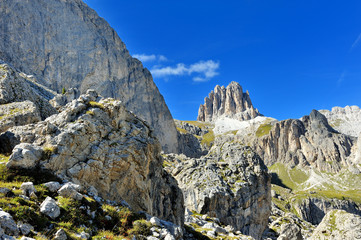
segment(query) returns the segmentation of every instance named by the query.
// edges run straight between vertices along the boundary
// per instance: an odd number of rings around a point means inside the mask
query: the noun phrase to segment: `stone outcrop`
[[[353,161],[357,164],[361,164],[361,132],[358,137],[356,148],[355,159],[355,161]]]
[[[199,140],[195,135],[187,133],[178,132],[178,143],[179,147],[178,149],[179,153],[181,153],[189,157],[197,158],[207,154],[208,150],[203,148]]]
[[[63,179],[68,180],[81,185],[87,189],[95,189],[102,198],[119,202],[123,199],[128,202],[133,209],[139,211],[144,211],[182,226],[184,218],[183,195],[176,182],[162,167],[162,159],[160,155],[160,145],[148,124],[127,110],[121,102],[110,98],[100,100],[96,92],[89,90],[86,94],[68,104],[61,113],[54,115],[39,123],[11,128],[2,137],[11,136],[10,144],[16,145],[9,159],[6,167],[32,169],[37,168],[50,170],[55,174]]]
[[[265,239],[290,240],[298,240],[307,239],[311,236],[313,231],[315,227],[310,223],[304,220],[299,218],[294,214],[290,212],[284,212],[273,203],[272,204],[272,208],[271,215],[269,219],[269,228],[274,231],[269,231],[265,234],[267,238]]]
[[[6,63],[0,61],[0,104],[3,117],[9,117],[9,121],[14,119],[13,123],[7,124],[5,125],[20,125],[37,121],[39,114],[42,119],[44,119],[58,112],[55,109],[49,102],[56,94],[56,93],[33,81],[34,78],[26,75],[15,70],[13,67]],[[24,115],[24,119],[18,119],[20,115]],[[3,106],[3,104],[8,104],[12,102],[12,105]],[[26,102],[25,101],[29,101],[33,103]],[[17,103],[19,102],[24,102],[26,103]],[[23,109],[28,107],[30,109]],[[35,104],[36,110],[34,107]]]
[[[34,103],[29,101],[25,101],[23,102],[17,102],[5,104],[0,105],[0,133],[5,131],[10,128],[16,126],[20,126],[41,121],[40,113]]]
[[[357,239],[361,239],[361,217],[341,210],[335,210],[330,212],[323,218],[322,222],[318,225],[310,239],[313,240],[336,240]]]
[[[319,224],[327,213],[333,210],[343,210],[349,213],[356,214],[361,216],[361,210],[358,205],[353,202],[349,200],[327,199],[313,197],[309,197],[311,198],[304,199],[298,203],[292,204],[294,208],[300,217],[305,220],[315,225]]]
[[[121,100],[127,108],[148,122],[155,130],[155,134],[159,139],[165,151],[175,152],[177,148],[177,134],[172,117],[161,94],[155,84],[149,71],[145,69],[140,61],[131,57],[125,45],[105,20],[101,18],[81,0],[42,0],[24,1],[2,0],[0,4],[0,58],[11,64],[17,69],[28,74],[32,74],[39,82],[58,92],[63,89],[78,88],[83,94],[88,89],[92,88],[105,97],[110,97]]]
[[[220,87],[218,84],[205,100],[203,105],[200,105],[197,120],[199,121],[212,122],[216,120],[222,116],[227,117],[234,118],[240,120],[248,120],[256,117],[261,115],[258,110],[253,107],[249,94],[249,92],[243,93],[242,87],[236,82],[232,82],[225,88],[224,86]]]
[[[218,218],[221,223],[232,226],[236,231],[240,231],[259,240],[267,225],[271,205],[270,184],[270,178],[267,172],[267,169],[262,160],[248,147],[241,146],[238,144],[229,144],[227,143],[221,146],[213,146],[210,153],[206,156],[197,159],[193,159],[178,155],[168,155],[167,162],[171,167],[167,168],[177,180],[180,187],[183,191],[185,202],[185,206],[190,210],[213,217]]]
[[[355,138],[342,134],[333,129],[328,123],[326,117],[314,109],[309,116],[305,116],[301,120],[291,119],[286,120],[275,123],[274,126],[269,126],[270,130],[262,136],[238,136],[242,141],[250,143],[265,162],[266,165],[269,166],[277,162],[283,163],[291,167],[298,165],[302,166],[306,166],[310,165],[315,167],[321,171],[332,172],[339,172],[342,167],[347,167],[352,164],[348,158],[351,154],[352,147],[355,142]],[[261,126],[265,128],[268,126]]]
[[[331,111],[327,110],[319,110],[328,120],[328,121],[333,128],[342,133],[348,135],[355,137],[359,137],[358,136],[361,132],[361,109],[357,106],[347,106],[343,108],[339,107],[333,107]]]
[[[209,126],[205,124],[201,126],[196,126],[197,122],[193,124],[183,121],[175,120],[175,123],[177,127],[178,137],[178,152],[185,155],[189,157],[197,158],[204,155],[208,154],[209,146],[206,144],[202,144],[202,140],[205,135],[211,131]]]

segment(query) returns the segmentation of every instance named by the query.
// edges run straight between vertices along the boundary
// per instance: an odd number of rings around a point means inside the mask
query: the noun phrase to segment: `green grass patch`
[[[299,189],[299,186],[303,183],[307,181],[309,176],[306,172],[296,167],[292,169],[288,168],[288,167],[281,163],[276,163],[269,167],[269,172],[271,173],[272,177],[272,182],[275,184],[295,190]],[[277,177],[280,182],[275,181],[275,177]]]
[[[94,101],[90,101],[89,104],[90,107],[103,109],[104,111],[105,107],[103,104],[102,104],[98,102]]]
[[[1,154],[0,155],[0,163],[7,163],[9,159],[9,156],[8,156]]]
[[[187,134],[187,131],[184,129],[177,127],[177,129],[176,127],[177,131],[183,134]]]
[[[268,123],[267,124],[263,124],[259,126],[256,132],[256,136],[259,137],[261,137],[265,135],[268,135],[271,129],[272,129],[272,125]]]
[[[208,130],[210,131],[207,133],[202,137],[201,144],[204,145],[204,144],[208,146],[209,147],[211,147],[215,139],[215,136],[212,130]]]

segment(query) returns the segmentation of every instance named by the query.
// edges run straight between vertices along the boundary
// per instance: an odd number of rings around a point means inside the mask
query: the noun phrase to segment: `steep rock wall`
[[[131,57],[125,45],[105,20],[101,18],[81,0],[38,0],[26,1],[3,0],[0,3],[0,58],[21,71],[33,75],[43,84],[58,92],[63,88],[67,89],[76,87],[83,93],[88,89],[92,88],[105,97],[111,97],[123,101],[127,108],[151,124],[165,151],[177,152],[177,132],[171,115],[162,96],[154,83],[150,72],[142,66],[141,62]]]

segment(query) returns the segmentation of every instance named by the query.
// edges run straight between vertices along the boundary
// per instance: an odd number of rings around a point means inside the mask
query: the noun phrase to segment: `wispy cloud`
[[[192,64],[188,66],[182,63],[180,63],[175,66],[171,67],[172,66],[153,68],[151,71],[152,75],[156,77],[165,77],[173,75],[173,76],[194,75],[193,80],[193,81],[198,82],[203,82],[207,81],[216,76],[219,74],[217,71],[219,68],[220,63],[212,60],[208,60],[206,61],[200,61],[196,63]]]
[[[337,86],[340,86],[344,81],[347,74],[347,71],[343,71],[337,81]]]
[[[350,51],[351,51],[358,46],[361,40],[361,33],[360,33],[357,38],[352,45],[350,49]]]
[[[156,62],[154,61],[162,62],[167,61],[167,58],[163,55],[157,55],[153,54],[149,55],[145,54],[134,54],[133,57],[138,59],[143,62]]]

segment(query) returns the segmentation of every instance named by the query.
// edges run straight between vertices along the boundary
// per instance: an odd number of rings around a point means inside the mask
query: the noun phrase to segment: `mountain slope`
[[[170,113],[161,94],[155,84],[149,71],[145,69],[140,61],[131,57],[125,45],[105,20],[101,18],[81,0],[42,0],[24,1],[2,0],[0,4],[0,39],[0,59],[12,64],[15,68],[28,74],[32,74],[43,84],[58,92],[63,88],[67,89],[77,87],[83,93],[90,88],[94,89],[104,97],[110,97],[122,100],[126,107],[151,124],[165,151],[177,151],[177,138],[176,129]]]

